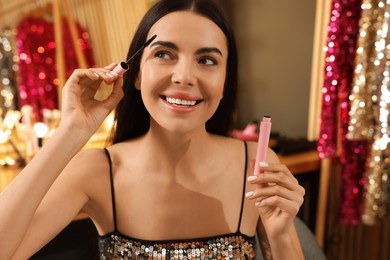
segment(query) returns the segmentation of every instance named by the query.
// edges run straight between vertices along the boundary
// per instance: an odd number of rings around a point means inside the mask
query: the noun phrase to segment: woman
[[[75,70],[65,85],[63,93],[62,120],[56,132],[29,164],[0,196],[0,208],[7,213],[0,216],[0,243],[5,250],[1,250],[0,259],[26,259],[62,230],[80,212],[88,213],[98,229],[101,259],[145,259],[150,256],[159,259],[208,259],[212,258],[251,259],[255,257],[255,233],[258,232],[263,252],[268,259],[299,259],[303,258],[293,221],[303,201],[304,190],[285,166],[279,163],[276,155],[270,149],[267,156],[268,162],[261,162],[260,172],[253,175],[252,168],[246,165],[255,158],[256,143],[243,143],[227,136],[231,125],[237,84],[237,61],[234,37],[221,11],[212,0],[162,0],[149,10],[141,22],[129,50],[129,58],[153,35],[158,36],[130,65],[130,70],[125,74],[122,92],[122,78],[112,71],[115,63],[103,68]],[[116,122],[112,137],[112,144],[104,150],[92,149],[78,153],[116,104]],[[114,86],[112,93],[106,100],[99,102],[94,99],[95,92],[103,81]]]

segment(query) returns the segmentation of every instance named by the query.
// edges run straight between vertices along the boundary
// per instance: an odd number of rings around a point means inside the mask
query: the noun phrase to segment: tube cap
[[[123,76],[123,75],[129,68],[129,66],[124,62],[122,62],[118,64],[112,71],[116,73],[121,76]]]

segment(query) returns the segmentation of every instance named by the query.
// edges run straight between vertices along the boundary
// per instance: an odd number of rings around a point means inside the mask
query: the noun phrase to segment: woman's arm
[[[104,152],[100,149],[87,149],[74,157],[61,173],[52,185],[43,199],[35,213],[22,239],[19,246],[13,255],[13,259],[27,259],[45,245],[70,223],[78,213],[85,212],[86,207],[96,202],[96,193],[110,194],[108,182],[108,164]]]
[[[305,192],[303,188],[285,165],[280,164],[279,160],[274,152],[269,150],[267,157],[267,162],[260,163],[260,172],[248,177],[248,182],[254,186],[253,192],[246,196],[248,199],[256,201],[256,206],[260,216],[258,226],[258,231],[260,239],[268,240],[271,253],[273,259],[304,259],[300,244],[294,225],[294,220],[303,201],[303,197]],[[265,252],[265,256],[269,256],[269,252]]]
[[[57,133],[51,137],[47,144],[42,149],[26,167],[6,188],[0,195],[0,206],[1,210],[0,219],[0,243],[3,247],[0,251],[0,259],[11,259],[11,256],[19,245],[28,227],[32,221],[35,212],[47,192],[64,167],[69,161],[81,148],[85,142],[79,139],[79,136],[75,137],[72,132],[68,137],[69,129],[59,127]],[[37,238],[33,243],[40,243],[39,238]],[[41,225],[42,230],[46,228],[45,225]]]
[[[259,219],[257,230],[259,241],[260,246],[262,253],[264,259],[304,259],[303,253],[297,233],[294,225],[291,226],[288,235],[285,239],[282,239],[278,241],[273,239],[269,240],[266,232],[260,218]]]
[[[31,236],[28,247],[33,248],[37,245],[41,245],[49,236],[51,226],[64,227],[81,208],[86,199],[81,193],[75,192],[75,195],[67,194],[75,199],[75,203],[69,198],[64,198],[64,205],[53,205],[46,203],[45,212],[41,211],[40,215],[35,214],[38,208],[48,191],[67,164],[82,148],[122,97],[122,80],[115,75],[106,74],[115,66],[114,64],[103,69],[85,69],[75,70],[65,85],[63,93],[62,120],[57,130],[40,151],[5,190],[0,195],[0,243],[1,247],[0,254],[0,259],[11,259],[17,249],[21,243],[28,230],[42,230],[37,237]],[[104,101],[95,101],[94,96],[102,81],[111,84],[115,82],[112,94]],[[50,205],[55,209],[63,209],[67,212],[63,215],[57,213],[53,215]],[[35,225],[34,229],[31,225]]]

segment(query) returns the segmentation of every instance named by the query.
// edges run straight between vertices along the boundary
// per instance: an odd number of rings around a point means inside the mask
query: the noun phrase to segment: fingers
[[[90,84],[98,80],[100,80],[100,75],[97,73],[96,73],[90,69],[75,69],[67,81],[65,85],[66,86],[72,87],[73,86],[86,84]]]
[[[251,180],[250,182],[254,184],[258,184],[277,183],[281,185],[285,185],[290,186],[299,184],[297,180],[287,167],[283,164],[269,164],[265,162],[260,162],[260,173],[255,175],[254,176]]]
[[[297,213],[299,209],[303,202],[303,195],[298,192],[294,190],[290,190],[278,185],[272,185],[246,193],[246,198],[256,201],[256,206],[260,207],[269,206],[278,207],[284,211],[289,211],[293,213]]]
[[[63,94],[65,105],[71,102],[75,103],[79,97],[81,101],[93,100],[102,82],[106,83],[108,85],[114,85],[113,90],[109,98],[108,105],[112,106],[112,105],[117,103],[122,98],[123,94],[121,88],[123,81],[121,75],[120,77],[117,73],[110,71],[117,65],[114,63],[102,68],[78,69],[74,70],[72,74],[66,83],[63,89]]]
[[[108,114],[112,111],[123,96],[122,86],[123,78],[110,70],[115,66],[115,63],[102,68],[78,69],[74,70],[74,71],[66,83],[63,89],[62,108],[62,122],[68,122],[74,126],[87,130],[92,133],[96,131]],[[109,85],[113,85],[112,90],[107,98],[107,92],[104,92],[104,95],[99,96],[98,90],[103,82]],[[111,86],[106,89],[111,90]]]
[[[123,98],[124,94],[122,86],[123,84],[123,79],[120,77],[114,82],[113,89],[109,97],[104,101],[109,107],[113,107]]]
[[[79,87],[82,86],[91,88],[93,90],[97,90],[103,80],[107,85],[113,85],[117,79],[121,78],[121,76],[111,70],[115,67],[115,63],[114,63],[102,68],[78,69],[74,70],[74,71],[68,80],[65,85],[69,88],[74,88],[80,91]]]
[[[110,71],[105,69],[96,68],[93,68],[89,69],[75,69],[72,74],[67,81],[65,85],[70,87],[78,85],[84,86],[88,86],[95,85],[96,83],[100,84],[103,80],[104,81],[108,84],[112,84],[118,75],[115,73],[110,73]]]
[[[283,211],[291,212],[291,214],[296,214],[303,202],[303,198],[305,191],[303,187],[299,185],[299,183],[286,166],[282,164],[276,164],[260,163],[260,173],[248,177],[248,182],[255,185],[256,189],[252,191],[247,192],[246,196],[248,199],[256,201],[256,206],[261,207],[271,206],[280,208]]]
[[[124,95],[122,85],[123,87],[123,77],[118,74],[112,71],[116,66],[118,64],[114,63],[113,63],[101,69],[94,70],[94,72],[98,73],[103,79],[106,84],[108,84],[113,85],[113,89],[109,97],[104,101],[107,105],[111,106],[115,105],[122,99]]]
[[[91,70],[87,69],[75,69],[69,78],[66,82],[62,91],[63,100],[62,105],[62,112],[68,106],[72,103],[76,102],[79,97],[85,92],[86,88],[83,86],[91,86],[95,85],[99,86],[102,81],[99,74],[95,73]]]
[[[276,207],[283,211],[283,212],[287,212],[291,215],[295,216],[298,212],[302,204],[300,202],[292,200],[277,196],[273,196],[260,200],[256,201],[255,205],[260,208],[261,207]]]
[[[110,85],[114,84],[115,80],[116,80],[121,77],[116,73],[110,70],[111,69],[101,68],[91,68],[93,69],[88,69],[90,70],[96,75],[98,75],[106,84]]]

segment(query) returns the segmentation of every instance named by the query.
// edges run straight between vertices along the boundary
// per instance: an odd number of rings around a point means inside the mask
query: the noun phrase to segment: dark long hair
[[[172,12],[188,10],[206,17],[215,23],[224,33],[228,43],[228,55],[224,88],[224,94],[216,111],[212,117],[206,123],[206,130],[211,133],[227,136],[233,124],[233,114],[235,110],[238,75],[237,69],[238,65],[236,42],[231,28],[222,9],[217,2],[210,0],[160,0],[147,12],[141,21],[131,43],[128,53],[127,58],[131,57],[145,42],[148,33],[151,27],[162,17]],[[144,134],[149,130],[150,124],[150,116],[143,103],[141,96],[140,91],[136,89],[134,84],[139,72],[140,67],[141,55],[135,57],[130,66],[129,70],[124,77],[124,97],[119,103],[115,112],[115,123],[111,133],[110,142],[116,143],[138,137]]]

